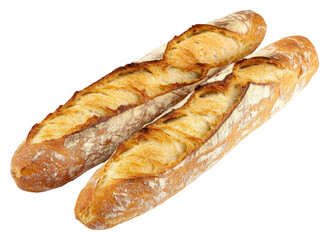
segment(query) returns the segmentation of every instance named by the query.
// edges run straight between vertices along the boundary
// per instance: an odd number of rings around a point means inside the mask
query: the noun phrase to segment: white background
[[[328,99],[328,38],[327,33],[328,19],[326,1],[278,1],[253,1],[249,0],[221,1],[200,0],[196,1],[64,1],[0,1],[0,37],[1,125],[1,163],[0,170],[1,196],[0,239],[7,239],[213,239],[329,239],[329,208]],[[268,24],[266,36],[260,48],[289,35],[302,35],[308,37],[316,46],[320,61],[320,68],[306,88],[285,108],[244,140],[215,166],[178,194],[157,208],[139,217],[108,230],[100,231],[89,230],[75,219],[73,210],[77,196],[97,167],[91,170],[76,180],[58,189],[42,193],[30,193],[19,190],[10,175],[10,161],[15,150],[32,126],[69,99],[76,90],[80,90],[118,67],[139,59],[147,53],[170,40],[174,35],[178,35],[193,24],[204,23],[227,15],[233,12],[250,9],[262,15]]]

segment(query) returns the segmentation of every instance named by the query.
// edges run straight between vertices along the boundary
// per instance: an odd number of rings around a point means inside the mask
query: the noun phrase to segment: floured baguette
[[[183,106],[160,118],[137,133],[130,139],[119,146],[117,150],[108,161],[94,175],[79,195],[75,209],[76,218],[91,229],[104,229],[109,228],[135,217],[157,206],[175,194],[218,161],[231,149],[245,137],[267,120],[284,105],[307,84],[318,68],[318,58],[314,47],[308,39],[298,36],[285,38],[270,45],[259,52],[239,61],[226,69],[225,73],[217,74],[194,92]]]
[[[204,25],[195,25],[179,36],[175,37],[165,46],[149,54],[138,62],[119,68],[81,91],[75,93],[71,99],[32,128],[26,139],[18,148],[13,157],[11,167],[11,173],[17,184],[23,190],[39,192],[58,187],[74,179],[89,169],[109,158],[119,143],[125,141],[146,124],[152,121],[166,110],[181,100],[199,84],[205,81],[213,72],[212,68],[221,68],[253,52],[263,39],[266,29],[266,24],[261,16],[251,11],[242,11]]]

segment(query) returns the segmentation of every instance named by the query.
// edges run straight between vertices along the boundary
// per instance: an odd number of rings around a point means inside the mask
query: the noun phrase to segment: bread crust
[[[117,146],[129,138],[145,124],[152,121],[166,110],[180,101],[196,87],[210,77],[214,68],[220,68],[249,54],[259,45],[265,35],[266,25],[262,17],[251,11],[242,11],[233,14],[221,20],[217,20],[207,24],[193,26],[182,34],[173,38],[168,44],[152,52],[139,61],[117,69],[81,91],[76,92],[69,101],[59,107],[55,112],[51,113],[40,123],[33,126],[26,139],[18,148],[13,157],[11,165],[11,173],[18,187],[26,191],[39,192],[59,187],[74,179],[89,169],[109,158]],[[186,44],[195,39],[195,44]],[[135,78],[140,79],[134,84]],[[207,54],[203,57],[202,51]]]
[[[160,204],[178,192],[217,162],[238,143],[250,133],[266,121],[279,110],[306,85],[317,70],[319,63],[315,48],[309,40],[299,35],[282,39],[272,44],[258,52],[229,66],[224,72],[218,74],[211,78],[194,92],[183,106],[160,118],[119,146],[117,150],[103,166],[99,168],[79,195],[75,208],[75,214],[78,220],[91,229],[104,229],[109,228],[142,214]],[[227,109],[216,111],[205,113],[207,107],[201,99],[205,96],[221,96]],[[171,150],[164,155],[161,148],[155,148],[153,156],[141,155],[150,143],[154,147],[158,142],[165,149],[167,145],[165,134],[171,135]],[[205,130],[204,136],[193,129],[203,126],[195,120],[195,124],[184,124],[184,128],[180,128],[181,122],[189,123],[190,119],[195,119],[196,115],[201,117],[212,126]],[[186,149],[178,148],[175,139],[178,135],[181,140],[181,144],[185,144]],[[230,92],[230,89],[239,89],[239,91]],[[214,121],[210,116],[216,116]],[[171,158],[176,153],[176,159]],[[234,101],[224,101],[225,99]]]

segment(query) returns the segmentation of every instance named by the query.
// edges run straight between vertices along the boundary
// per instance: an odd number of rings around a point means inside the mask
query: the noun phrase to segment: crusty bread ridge
[[[117,150],[103,166],[99,168],[79,195],[75,209],[75,213],[78,220],[91,229],[104,229],[109,228],[142,214],[160,204],[175,194],[222,158],[232,148],[251,132],[257,128],[281,108],[307,84],[318,68],[318,58],[314,47],[308,39],[300,36],[295,36],[281,39],[258,52],[228,67],[224,73],[217,74],[196,90],[182,107],[176,109],[148,125],[126,142],[121,144]]]
[[[193,26],[182,34],[173,38],[167,45],[149,54],[139,61],[117,69],[81,91],[75,93],[69,101],[62,105],[54,112],[49,114],[43,121],[32,128],[26,139],[18,148],[13,157],[11,165],[11,173],[17,184],[23,190],[38,192],[56,188],[74,179],[89,169],[109,158],[119,143],[125,141],[146,124],[152,121],[166,110],[178,102],[214,73],[213,68],[221,68],[253,52],[263,39],[266,29],[266,24],[261,16],[251,11],[242,11],[230,15],[226,18],[214,21],[208,24]]]

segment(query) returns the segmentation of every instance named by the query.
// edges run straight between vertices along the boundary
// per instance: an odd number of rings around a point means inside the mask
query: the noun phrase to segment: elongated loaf
[[[251,132],[267,120],[284,105],[307,84],[318,67],[318,59],[315,49],[310,41],[303,37],[295,36],[285,38],[242,60],[230,66],[223,72],[214,76],[201,86],[192,94],[184,105],[176,109],[144,128],[127,141],[119,146],[117,150],[103,166],[99,168],[79,195],[75,209],[76,218],[91,229],[102,229],[109,228],[135,217],[155,207],[178,192],[221,159],[225,154]]]
[[[11,173],[17,184],[23,190],[39,192],[58,187],[74,179],[89,169],[109,158],[119,143],[125,141],[146,124],[152,121],[166,110],[181,100],[199,84],[206,80],[214,72],[212,68],[221,68],[253,52],[263,39],[266,29],[266,24],[261,16],[251,11],[242,11],[204,25],[195,25],[179,36],[174,37],[168,44],[156,50],[137,62],[119,68],[81,91],[75,93],[71,99],[32,128],[26,139],[18,148],[13,157],[11,165]]]

